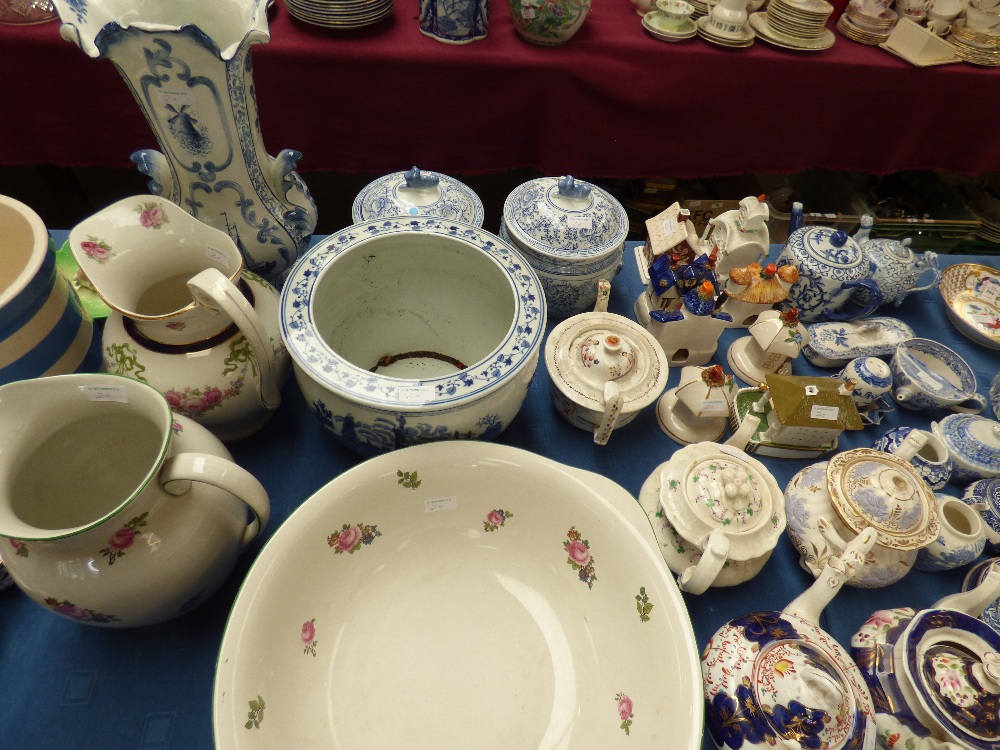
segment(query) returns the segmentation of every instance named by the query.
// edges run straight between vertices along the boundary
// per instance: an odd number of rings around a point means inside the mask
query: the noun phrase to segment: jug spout
[[[936,602],[932,608],[937,609],[950,609],[959,611],[974,617],[979,617],[987,607],[1000,596],[1000,563],[994,562],[991,567],[989,572],[977,586],[966,591],[947,596]]]

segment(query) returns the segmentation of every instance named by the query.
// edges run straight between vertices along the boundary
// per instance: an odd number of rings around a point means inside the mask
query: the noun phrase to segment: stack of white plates
[[[809,51],[823,50],[832,46],[835,40],[834,33],[824,27],[833,11],[833,6],[824,0],[771,0],[765,12],[752,13],[750,17],[750,24],[759,37],[770,43],[784,48]]]
[[[393,0],[285,0],[285,6],[291,16],[304,22],[329,28],[344,29],[355,29],[375,23],[391,15],[393,8]]]
[[[967,28],[963,19],[959,19],[953,24],[951,33],[947,39],[955,49],[957,55],[964,61],[979,65],[992,67],[1000,66],[1000,36],[977,31]]]
[[[703,16],[697,20],[697,32],[699,36],[709,42],[720,46],[734,48],[743,48],[753,46],[755,34],[752,28],[746,23],[731,33],[723,33],[713,23],[713,18],[709,16]]]
[[[899,18],[898,13],[892,9],[887,9],[878,16],[872,16],[862,13],[854,7],[849,6],[837,21],[837,28],[840,33],[853,41],[872,46],[880,45],[888,39]]]

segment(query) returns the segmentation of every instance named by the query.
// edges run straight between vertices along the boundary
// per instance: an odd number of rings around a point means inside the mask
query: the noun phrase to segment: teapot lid
[[[461,221],[481,228],[484,221],[484,208],[481,200],[471,188],[456,179],[435,172],[423,171],[414,165],[410,170],[388,174],[378,178],[367,185],[356,196],[352,206],[352,220],[357,223],[383,218],[405,216],[433,216],[452,221]]]
[[[1000,476],[1000,424],[995,420],[980,415],[955,413],[944,417],[938,422],[932,423],[932,430],[946,445],[950,454],[979,473],[988,476]]]
[[[919,612],[910,622],[894,646],[896,669],[903,672],[902,677],[913,687],[922,706],[956,743],[973,750],[995,750],[1000,742],[1000,634],[988,625],[966,613],[955,610],[930,608]]]
[[[712,442],[700,442],[679,449],[661,469],[660,504],[668,519],[681,536],[701,547],[714,530],[722,530],[730,540],[729,559],[748,560],[761,556],[774,548],[786,525],[783,495],[774,478],[762,463],[738,449]]]
[[[607,256],[623,247],[629,228],[628,216],[623,206],[611,195],[598,187],[568,175],[563,177],[543,177],[523,183],[514,189],[505,200],[503,211],[503,225],[517,246],[553,259],[565,261],[594,260]]]
[[[868,448],[858,448],[839,453],[830,459],[827,471],[828,487],[832,504],[838,516],[854,533],[859,533],[866,527],[871,526],[877,531],[877,543],[882,546],[903,551],[918,549],[936,539],[939,531],[936,502],[933,494],[920,475],[910,463],[892,454]]]
[[[703,651],[702,662],[707,702],[706,726],[719,747],[740,747],[747,740],[754,747],[777,744],[781,739],[790,740],[781,747],[820,747],[836,750],[874,746],[875,718],[871,695],[857,666],[841,646],[822,629],[791,613],[769,611],[749,613],[733,620],[714,635]]]
[[[867,251],[855,240],[844,231],[825,226],[807,226],[794,231],[786,241],[786,247],[793,249],[797,264],[801,269],[812,275],[822,277],[828,275],[832,270],[836,279],[843,281],[869,277],[870,261]]]
[[[588,409],[603,409],[605,384],[613,380],[619,387],[625,412],[638,411],[656,400],[667,384],[668,362],[661,346],[645,328],[622,316],[606,312],[587,312],[566,319],[552,330],[545,346],[545,362],[552,382],[571,401]]]

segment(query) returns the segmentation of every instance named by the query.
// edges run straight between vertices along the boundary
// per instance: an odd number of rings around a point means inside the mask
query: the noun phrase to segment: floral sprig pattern
[[[585,583],[592,589],[596,576],[593,559],[590,552],[590,545],[588,540],[584,539],[574,526],[567,533],[567,539],[563,544],[567,557],[567,562],[574,570],[578,571],[578,575],[581,581]]]
[[[645,587],[640,587],[639,592],[635,597],[636,603],[636,608],[641,622],[647,622],[651,619],[650,614],[654,607],[654,605],[650,602],[645,590]]]
[[[345,523],[340,530],[329,535],[327,539],[328,544],[336,554],[352,554],[360,549],[362,545],[370,545],[375,538],[382,535],[377,526],[360,523],[353,525]]]
[[[150,229],[160,229],[164,224],[169,223],[169,219],[158,204],[153,201],[148,201],[138,205],[135,209],[139,216],[139,222],[142,227]]]
[[[102,624],[121,621],[118,617],[110,614],[100,613],[91,609],[80,607],[67,600],[59,600],[53,597],[47,597],[44,601],[54,612],[71,619],[83,622],[90,622]]]
[[[248,720],[244,726],[247,730],[254,729],[259,729],[264,717],[264,711],[266,707],[264,699],[258,695],[256,700],[252,700],[248,701],[249,707]]]
[[[412,472],[405,472],[401,470],[397,470],[398,484],[411,489],[417,489],[423,481],[418,478],[418,474],[416,471]]]
[[[507,511],[502,509],[494,509],[488,513],[483,523],[484,531],[489,532],[497,531],[500,527],[504,526],[506,520],[510,518],[514,515],[511,511]]]
[[[108,558],[108,564],[112,566],[117,558],[125,556],[126,552],[134,543],[137,537],[142,535],[139,529],[146,526],[147,511],[133,518],[108,538],[107,542],[108,546],[100,550],[100,554]]]
[[[93,236],[91,236],[80,243],[80,248],[88,258],[102,264],[111,258],[114,254],[110,245],[105,241]]]
[[[316,649],[318,644],[316,638],[315,617],[308,621],[304,622],[301,628],[301,639],[304,645],[304,654],[308,654],[314,657],[317,655]]]
[[[29,557],[29,548],[27,544],[22,541],[15,539],[9,539],[10,546],[15,550],[15,555],[22,557]]]
[[[624,693],[618,693],[615,697],[617,705],[618,714],[621,720],[620,728],[624,731],[626,735],[630,735],[630,730],[633,722],[634,712],[634,708],[633,701]]]

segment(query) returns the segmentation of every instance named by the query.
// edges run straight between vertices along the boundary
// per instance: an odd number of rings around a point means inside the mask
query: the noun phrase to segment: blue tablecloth
[[[169,747],[196,750],[212,747],[212,701],[215,664],[228,613],[245,574],[262,546],[294,509],[334,477],[363,460],[326,433],[306,405],[293,378],[289,378],[278,413],[260,434],[228,445],[237,462],[253,473],[269,492],[272,509],[270,526],[247,550],[228,582],[210,601],[179,619],[142,629],[116,630],[84,626],[53,615],[12,587],[0,595],[0,750],[34,750],[44,748],[164,750]],[[498,441],[608,476],[636,496],[644,480],[679,447],[659,430],[653,409],[646,410],[631,424],[615,432],[606,448],[595,446],[590,435],[565,423],[552,408],[544,362],[540,362],[522,410]],[[758,577],[736,588],[711,590],[702,596],[684,595],[700,649],[725,621],[749,611],[782,608],[812,582],[786,536]],[[964,569],[943,573],[910,572],[900,583],[876,591],[845,587],[823,614],[821,626],[844,644],[872,611],[889,606],[925,607],[961,587]],[[977,346],[958,333],[948,320],[937,291],[912,294],[899,308],[884,308],[878,313],[902,318],[921,336],[936,339],[956,350],[973,365],[982,396],[1000,367],[1000,353]],[[885,430],[904,424],[928,428],[928,415],[896,409],[880,425],[843,436],[841,448],[868,446]],[[643,288],[629,249],[623,271],[614,281],[610,310],[631,318],[633,302]],[[810,461],[763,459],[781,487]],[[725,331],[714,359],[724,365],[727,346],[745,331]],[[800,358],[795,365],[797,374],[833,374],[832,370],[818,370]],[[941,255],[942,264],[974,261],[992,265],[991,259]],[[672,371],[668,387],[676,385],[680,369]],[[946,492],[959,495],[963,488],[951,485]],[[714,747],[706,733],[704,748]]]

